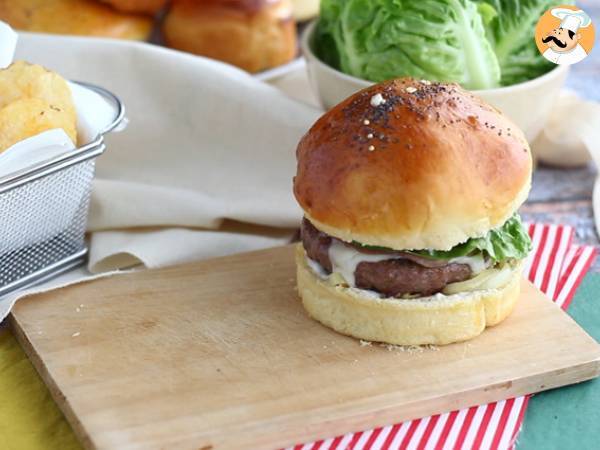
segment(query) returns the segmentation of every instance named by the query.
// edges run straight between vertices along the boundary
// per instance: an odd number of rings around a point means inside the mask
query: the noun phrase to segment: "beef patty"
[[[355,283],[357,288],[374,290],[388,296],[399,296],[407,294],[416,294],[420,296],[428,296],[440,291],[449,283],[463,281],[471,277],[471,270],[468,265],[454,263],[448,264],[442,261],[425,258],[405,252],[397,251],[374,251],[350,244],[345,243],[360,252],[366,253],[389,254],[391,258],[378,262],[362,262],[357,265],[355,272]],[[301,237],[303,245],[308,257],[321,265],[327,273],[332,273],[332,265],[329,255],[329,248],[334,238],[322,232],[316,228],[305,218],[302,223],[301,230]]]

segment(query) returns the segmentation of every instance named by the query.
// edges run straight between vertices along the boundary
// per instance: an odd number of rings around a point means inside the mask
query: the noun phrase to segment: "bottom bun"
[[[508,283],[503,288],[482,290],[449,295],[437,294],[432,296],[413,299],[380,298],[375,294],[368,291],[329,284],[326,279],[321,278],[308,266],[304,250],[299,243],[296,254],[298,290],[305,308],[311,317],[340,333],[361,339],[397,345],[423,345],[427,344],[442,345],[466,340],[476,337],[488,326],[496,325],[506,318],[513,309],[520,292],[521,274],[521,264],[516,266]]]

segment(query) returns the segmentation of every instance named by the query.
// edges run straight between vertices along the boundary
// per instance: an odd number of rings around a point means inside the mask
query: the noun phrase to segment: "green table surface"
[[[517,439],[516,450],[600,450],[600,378],[590,381],[534,395],[529,402],[522,430]],[[570,306],[568,312],[578,324],[584,328],[595,340],[600,341],[600,274],[591,274],[585,277]]]

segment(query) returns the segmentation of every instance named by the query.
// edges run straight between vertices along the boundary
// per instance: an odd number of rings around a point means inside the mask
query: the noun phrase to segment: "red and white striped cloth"
[[[324,440],[298,445],[285,450],[373,450],[412,449],[416,450],[459,449],[499,449],[503,450],[512,448],[522,424],[529,396],[522,396],[501,401],[373,429],[347,434]],[[528,230],[533,242],[533,251],[527,259],[524,272],[531,281],[564,309],[568,307],[576,290],[595,258],[596,251],[595,247],[572,245],[574,231],[572,227],[549,224],[529,224]]]

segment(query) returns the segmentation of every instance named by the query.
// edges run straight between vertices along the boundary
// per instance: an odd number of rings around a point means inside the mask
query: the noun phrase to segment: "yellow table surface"
[[[81,448],[71,428],[51,397],[47,388],[8,329],[0,329],[0,449],[5,450],[80,450]]]

